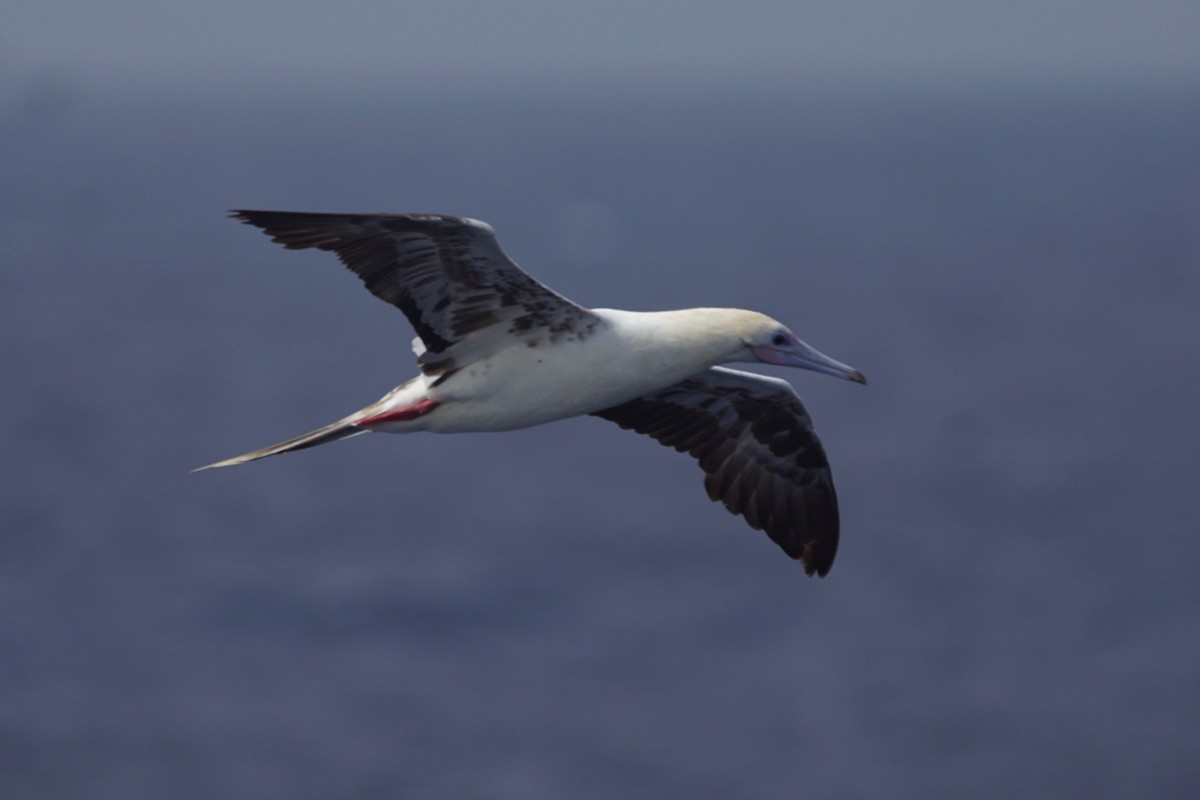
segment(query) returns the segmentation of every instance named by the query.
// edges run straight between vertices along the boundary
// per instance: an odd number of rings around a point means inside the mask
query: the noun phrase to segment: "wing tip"
[[[824,578],[829,572],[834,562],[836,555],[836,540],[831,549],[819,540],[811,539],[805,542],[802,550],[798,557],[806,575],[811,577],[815,574],[819,578]]]
[[[312,221],[320,218],[344,220],[406,220],[410,222],[439,224],[454,227],[466,227],[475,229],[490,236],[496,236],[496,231],[490,224],[479,219],[440,213],[420,212],[400,213],[378,212],[328,212],[286,211],[262,209],[250,209],[240,208],[225,211],[229,217],[247,224],[262,226],[263,221],[269,217],[286,217],[306,219]]]

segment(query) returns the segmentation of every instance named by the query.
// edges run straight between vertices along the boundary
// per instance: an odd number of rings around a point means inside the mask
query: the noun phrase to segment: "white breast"
[[[442,384],[429,388],[429,397],[444,404],[435,413],[423,418],[421,428],[435,432],[500,431],[522,428],[605,409],[671,385],[710,366],[713,362],[702,342],[677,340],[654,315],[612,310],[594,310],[607,324],[582,341],[539,342],[536,346],[521,345],[504,348],[462,368]]]

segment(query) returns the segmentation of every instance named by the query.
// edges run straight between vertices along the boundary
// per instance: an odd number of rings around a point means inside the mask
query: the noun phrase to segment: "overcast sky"
[[[1200,78],[1200,3],[1195,0],[997,0],[887,0],[698,2],[685,0],[608,0],[585,3],[556,0],[387,2],[380,0],[269,2],[214,0],[184,4],[147,0],[5,0],[0,29],[0,69],[16,73],[52,69],[102,80],[226,80],[275,82],[285,76],[340,80],[368,77],[373,69],[420,78],[520,80],[536,76],[648,79],[784,76],[801,80],[964,77],[989,79]]]

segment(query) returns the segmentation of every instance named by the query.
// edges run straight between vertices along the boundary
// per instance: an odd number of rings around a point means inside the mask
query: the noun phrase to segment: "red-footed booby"
[[[535,281],[503,253],[490,226],[477,220],[436,214],[339,214],[238,210],[230,215],[258,228],[288,249],[315,248],[335,253],[375,296],[401,309],[419,336],[413,343],[420,373],[370,405],[311,433],[199,468],[225,467],[366,433],[510,431],[580,415],[595,415],[698,458],[709,496],[767,534],[810,574],[826,575],[835,558],[839,534],[838,506],[828,461],[801,400],[786,381],[717,366],[731,362],[758,362],[806,369],[866,384],[863,374],[814,350],[779,322],[757,312],[722,307],[649,312],[583,308]]]

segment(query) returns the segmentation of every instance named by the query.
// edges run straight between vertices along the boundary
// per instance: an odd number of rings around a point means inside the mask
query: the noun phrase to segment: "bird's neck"
[[[679,372],[686,376],[719,364],[742,360],[745,345],[739,330],[740,311],[735,309],[697,308],[671,311],[640,312],[601,310],[643,369]]]

